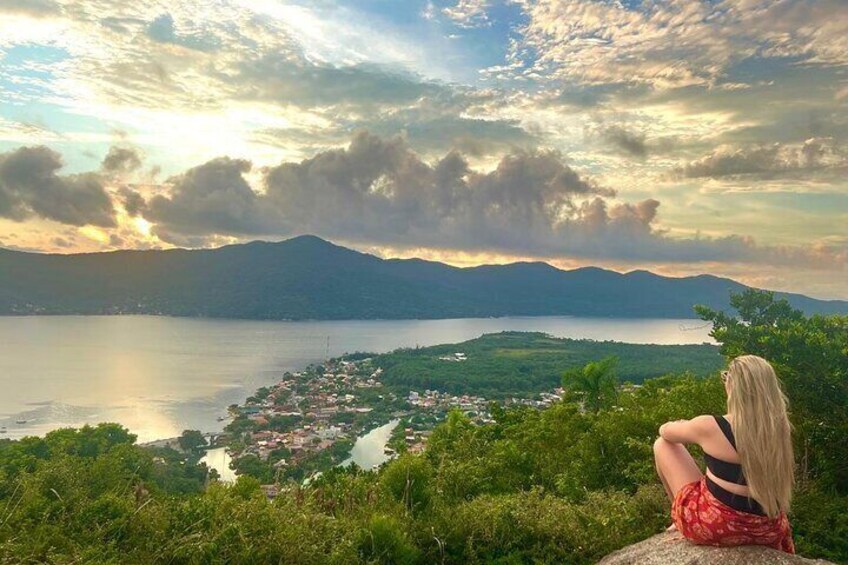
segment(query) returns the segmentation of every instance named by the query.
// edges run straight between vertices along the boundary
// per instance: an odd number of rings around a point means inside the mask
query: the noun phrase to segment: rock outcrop
[[[700,546],[690,543],[677,532],[667,532],[652,537],[636,544],[628,546],[609,555],[602,560],[598,565],[833,565],[830,561],[809,559],[768,548],[755,546],[723,547]]]

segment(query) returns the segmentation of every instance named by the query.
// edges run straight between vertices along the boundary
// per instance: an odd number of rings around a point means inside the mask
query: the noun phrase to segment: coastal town
[[[383,369],[375,365],[371,357],[348,359],[332,359],[297,372],[286,372],[278,383],[260,389],[242,404],[229,406],[230,421],[225,428],[223,443],[228,449],[237,473],[253,475],[268,483],[289,479],[305,480],[331,467],[350,462],[350,453],[356,438],[370,430],[392,423],[392,439],[383,446],[385,462],[401,452],[422,452],[433,428],[452,410],[460,410],[475,424],[491,423],[491,400],[479,395],[456,395],[429,389],[402,393],[395,387],[387,386],[383,380]],[[543,409],[562,398],[562,388],[527,398],[507,398],[503,405],[521,405]],[[463,352],[438,358],[444,363],[459,363],[468,359]]]

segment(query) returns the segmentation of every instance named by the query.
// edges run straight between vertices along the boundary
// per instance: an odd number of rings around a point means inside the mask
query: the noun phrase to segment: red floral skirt
[[[733,546],[742,545],[765,545],[791,554],[795,553],[789,521],[784,512],[775,518],[739,511],[728,506],[719,500],[708,490],[705,477],[682,487],[675,496],[672,506],[672,516],[674,524],[684,537],[699,545]]]

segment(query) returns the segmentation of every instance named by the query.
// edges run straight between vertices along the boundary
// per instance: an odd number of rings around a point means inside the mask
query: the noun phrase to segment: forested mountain
[[[541,262],[461,268],[420,260],[386,260],[332,244],[315,236],[302,236],[278,243],[256,242],[207,250],[151,250],[65,255],[27,253],[0,249],[0,314],[157,314],[178,316],[268,319],[325,319],[426,318],[563,315],[641,317],[691,317],[693,303],[725,310],[730,292],[740,292],[745,286],[731,280],[707,275],[672,279],[641,270],[623,274],[592,267],[563,271]],[[848,313],[848,301],[817,301],[801,295],[775,293],[806,313]]]

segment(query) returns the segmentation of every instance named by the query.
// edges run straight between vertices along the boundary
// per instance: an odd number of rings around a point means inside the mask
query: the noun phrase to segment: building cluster
[[[330,448],[340,439],[353,437],[358,432],[343,414],[368,414],[374,407],[363,405],[356,394],[364,389],[379,389],[383,386],[380,380],[382,370],[364,371],[370,359],[359,362],[343,361],[325,364],[322,371],[311,369],[302,372],[286,373],[280,382],[254,397],[236,409],[237,415],[252,421],[259,430],[251,433],[246,439],[246,446],[241,452],[233,454],[235,458],[252,454],[267,462],[273,452],[285,448],[291,455],[287,458],[274,459],[274,466],[278,468],[296,464],[309,455]]]
[[[237,418],[253,421],[252,431],[242,433],[243,449],[231,455],[235,458],[250,454],[270,463],[277,469],[297,465],[307,457],[330,448],[343,439],[353,440],[371,423],[371,417],[361,417],[379,407],[383,417],[387,416],[385,405],[400,400],[394,393],[383,390],[381,367],[373,369],[369,358],[359,361],[329,361],[319,367],[311,367],[302,372],[286,373],[280,382],[269,388],[262,389],[244,405],[233,408]],[[392,412],[391,417],[424,416],[424,423],[417,424],[417,428],[430,428],[452,409],[459,409],[476,424],[491,424],[490,400],[478,395],[456,395],[429,389],[422,392],[410,391],[406,397],[406,408]],[[506,405],[523,405],[543,410],[563,398],[563,389],[559,388],[551,392],[544,392],[533,398],[513,398],[506,400]],[[408,428],[402,431],[407,452],[418,453],[424,449],[431,430]],[[458,363],[466,359],[462,352],[441,358]],[[386,446],[386,454],[392,455],[395,450]]]
[[[331,425],[327,426],[306,424],[290,431],[282,432],[271,430],[264,430],[251,433],[249,442],[240,455],[254,454],[261,460],[267,461],[274,450],[285,448],[291,453],[289,459],[281,458],[275,461],[274,466],[278,468],[296,464],[308,455],[327,449],[333,446],[337,440],[348,437],[342,426]]]
[[[504,404],[508,406],[513,405],[518,405],[527,406],[539,409],[543,409],[548,408],[555,403],[561,401],[565,392],[563,388],[555,388],[553,392],[540,392],[538,398],[510,398]]]
[[[415,430],[409,426],[404,429],[404,439],[408,453],[417,454],[422,453],[433,430]]]
[[[439,360],[445,361],[456,362],[462,362],[467,360],[466,354],[461,352],[457,352],[451,355],[439,356]]]
[[[460,409],[468,416],[479,423],[485,423],[490,420],[488,408],[490,403],[485,397],[470,395],[455,395],[427,389],[422,393],[415,391],[410,391],[407,398],[408,404],[417,412],[444,412],[456,408]]]

